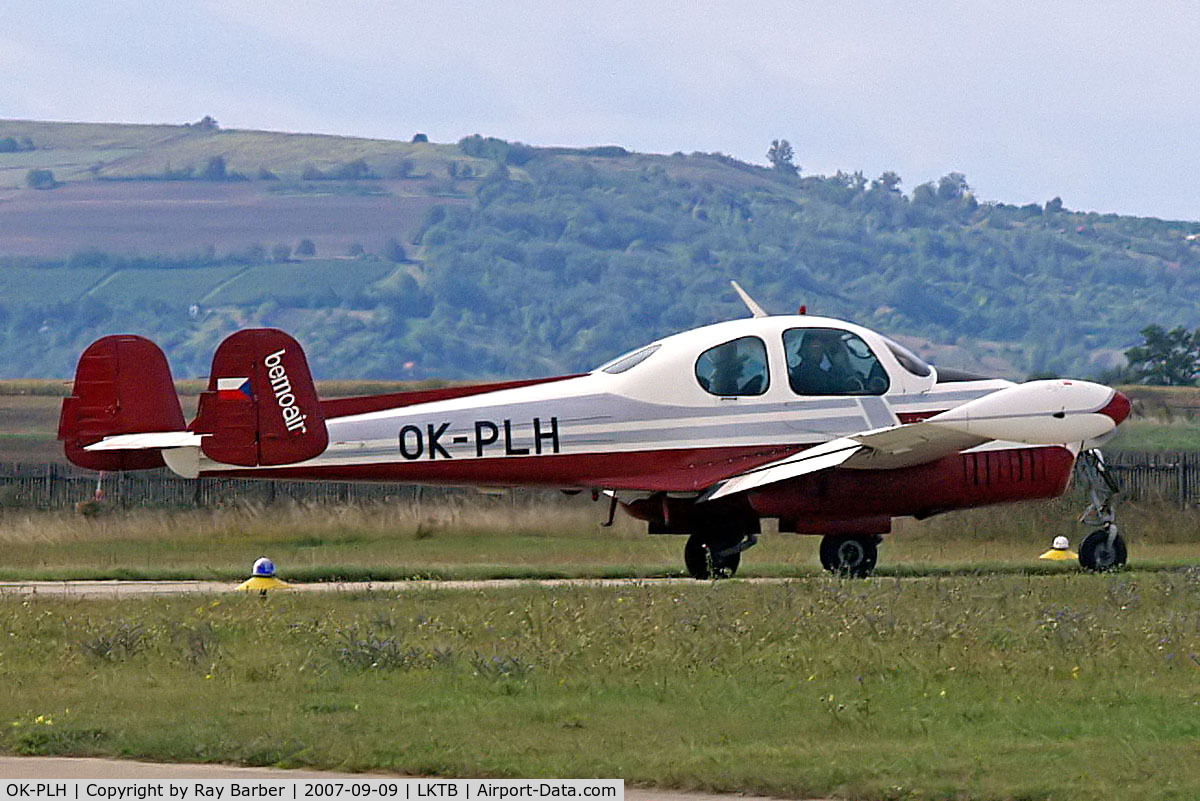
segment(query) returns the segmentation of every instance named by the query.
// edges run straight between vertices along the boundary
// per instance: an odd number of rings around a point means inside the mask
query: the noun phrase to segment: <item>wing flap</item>
[[[838,466],[843,464],[864,447],[851,438],[839,438],[816,446],[776,462],[771,463],[721,481],[711,487],[699,500],[703,502],[750,490],[762,486]]]
[[[762,466],[717,483],[701,497],[702,501],[712,500],[831,468],[870,470],[896,469],[930,462],[950,454],[988,442],[986,438],[946,428],[926,421],[866,431],[826,442],[779,461]]]

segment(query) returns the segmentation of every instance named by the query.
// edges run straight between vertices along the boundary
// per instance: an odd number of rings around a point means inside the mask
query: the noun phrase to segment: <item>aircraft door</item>
[[[891,382],[887,371],[863,339],[853,332],[829,328],[792,328],[782,334],[790,388],[795,394],[805,396],[877,396],[887,393]]]

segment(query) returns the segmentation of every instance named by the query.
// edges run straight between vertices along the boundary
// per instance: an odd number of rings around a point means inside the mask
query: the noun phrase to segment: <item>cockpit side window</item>
[[[760,395],[766,392],[769,384],[766,346],[759,337],[747,336],[718,345],[703,352],[697,360],[695,367],[695,374],[700,386],[713,395],[726,396],[747,396]]]
[[[890,386],[888,374],[865,342],[853,332],[826,328],[798,328],[785,331],[783,336],[790,386],[795,393],[801,395],[883,395]]]

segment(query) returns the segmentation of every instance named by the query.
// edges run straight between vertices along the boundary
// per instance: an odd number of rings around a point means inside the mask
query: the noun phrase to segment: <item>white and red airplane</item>
[[[1111,433],[1130,411],[1129,399],[1111,388],[1079,380],[1040,380],[1021,384],[932,367],[893,340],[851,323],[809,315],[769,316],[735,284],[754,317],[715,324],[663,338],[585,374],[373,396],[320,400],[300,344],[276,328],[236,331],[218,347],[195,420],[185,423],[166,358],[156,344],[135,335],[112,335],[94,342],[80,357],[72,394],[63,404],[59,433],[69,460],[86,468],[108,471],[168,467],[181,476],[408,482],[422,484],[549,487],[608,495],[634,517],[648,521],[650,532],[689,534],[683,560],[694,577],[733,575],[743,550],[755,543],[762,518],[778,518],[780,531],[822,535],[821,562],[830,571],[862,576],[874,570],[878,544],[896,516],[926,517],[949,510],[1057,496],[1067,488],[1077,458]],[[1078,550],[1084,567],[1102,570],[1125,563],[1126,547],[1109,515]]]

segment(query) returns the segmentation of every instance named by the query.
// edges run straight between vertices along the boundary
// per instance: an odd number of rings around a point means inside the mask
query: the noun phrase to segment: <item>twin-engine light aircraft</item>
[[[185,423],[166,357],[154,343],[134,335],[113,335],[94,342],[80,357],[72,394],[63,404],[59,433],[69,460],[82,467],[108,471],[167,467],[182,476],[405,482],[452,485],[549,487],[610,497],[609,523],[618,504],[658,534],[689,534],[683,556],[688,572],[698,579],[733,575],[744,550],[756,543],[762,518],[778,518],[779,531],[821,535],[820,560],[829,571],[855,576],[869,575],[876,563],[878,544],[896,516],[925,517],[955,509],[1060,495],[1067,486],[1078,456],[1103,473],[1092,448],[1127,417],[1131,403],[1114,389],[1080,380],[1040,380],[1021,384],[933,367],[893,340],[851,323],[809,315],[769,316],[735,284],[754,317],[715,324],[660,339],[585,374],[352,398],[319,400],[301,346],[285,332],[267,328],[238,331],[219,344],[195,420]],[[1079,558],[1085,568],[1105,569],[1125,563],[1126,548],[1109,514],[1099,515],[1102,527],[1081,543]],[[1093,492],[1093,507],[1107,513],[1107,503]]]

